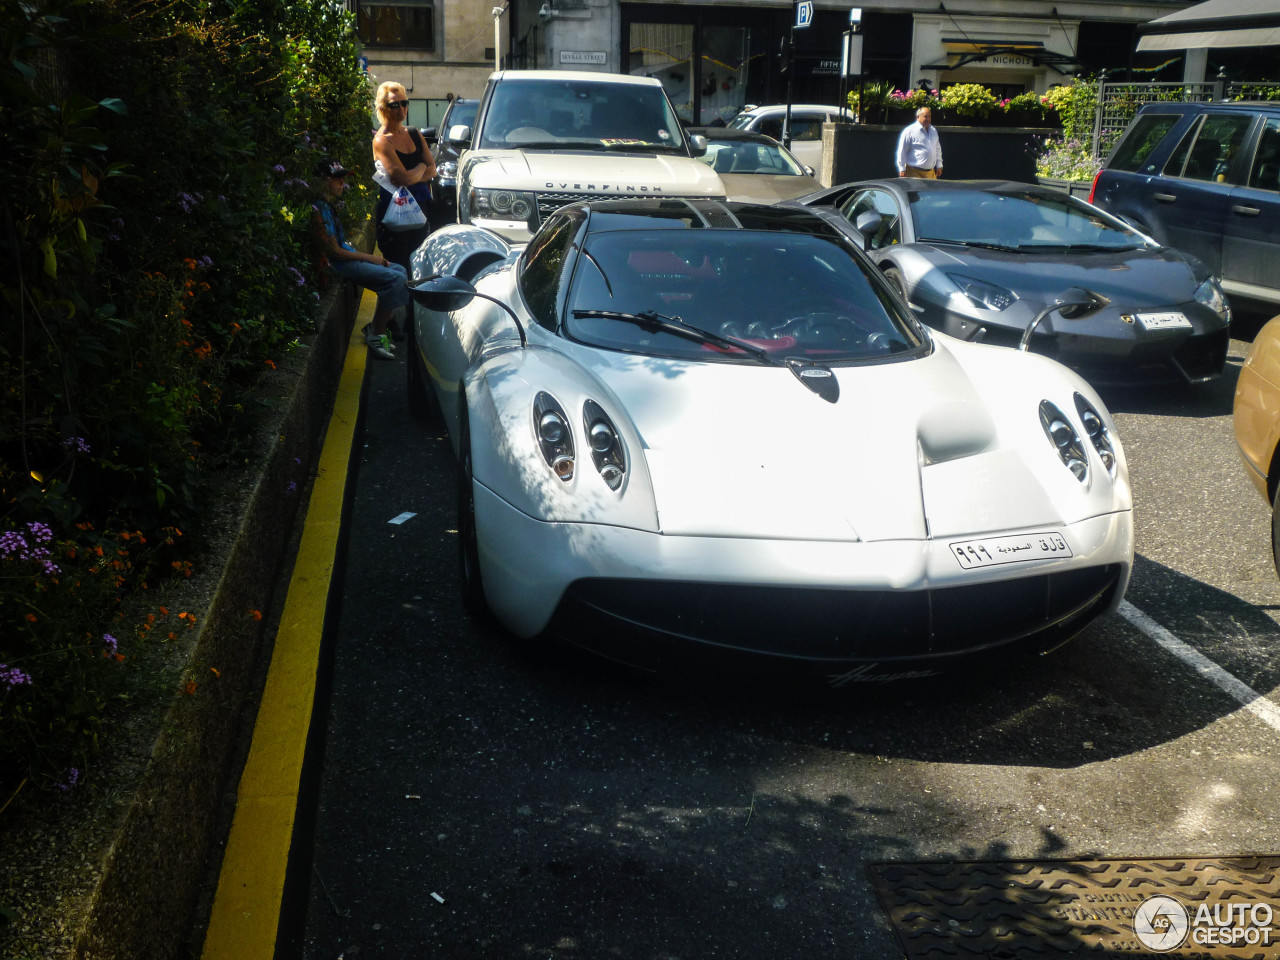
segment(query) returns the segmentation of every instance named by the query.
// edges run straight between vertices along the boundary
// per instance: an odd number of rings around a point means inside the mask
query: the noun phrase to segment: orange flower
[[[183,692],[188,695],[192,695],[196,690],[198,685],[194,679],[188,679],[183,688]]]
[[[159,611],[162,616],[168,616],[169,612],[166,606],[160,606]]]
[[[271,369],[277,369],[276,365],[271,359],[266,359],[264,362],[265,365]]]
[[[37,622],[38,618],[35,614],[29,612],[25,615],[25,619],[29,622]]]
[[[262,620],[262,611],[254,609],[250,611],[250,616],[253,620],[258,621]]]
[[[210,670],[215,676],[220,678],[221,675],[219,670],[214,667],[210,667]]]

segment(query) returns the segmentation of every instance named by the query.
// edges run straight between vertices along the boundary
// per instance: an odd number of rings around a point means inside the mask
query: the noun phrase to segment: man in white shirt
[[[899,137],[896,154],[896,163],[899,177],[911,177],[933,179],[939,178],[942,173],[942,153],[937,130],[931,126],[931,108],[922,106],[916,112],[917,122],[903,129]]]

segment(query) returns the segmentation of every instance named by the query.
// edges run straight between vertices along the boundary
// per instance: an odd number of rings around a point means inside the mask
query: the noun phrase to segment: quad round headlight
[[[575,457],[574,445],[566,414],[560,404],[548,392],[538,392],[534,400],[533,411],[534,431],[544,460],[558,478],[566,482],[572,479],[574,473]]]
[[[614,424],[601,406],[593,400],[585,400],[583,407],[583,422],[594,464],[601,477],[612,490],[619,490],[625,478],[627,468],[624,448]]]
[[[1115,449],[1108,430],[1100,415],[1081,394],[1075,393],[1075,403],[1086,434],[1108,474],[1114,478],[1116,472],[1117,460]]]
[[[1084,483],[1088,477],[1088,467],[1086,454],[1077,433],[1067,417],[1054,404],[1044,399],[1039,406],[1039,417],[1046,435],[1054,446],[1062,462],[1080,482]]]

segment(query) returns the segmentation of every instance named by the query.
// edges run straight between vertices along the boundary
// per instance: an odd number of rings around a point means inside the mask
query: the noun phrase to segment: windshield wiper
[[[684,144],[672,143],[664,143],[636,140],[619,139],[613,142],[603,142],[600,146],[607,151],[615,151],[636,150],[670,152],[684,152]],[[607,141],[611,138],[604,138]]]
[[[1019,252],[1022,247],[1002,244],[946,238],[918,237],[916,243],[937,243],[957,245],[1009,252]]]
[[[535,140],[531,141],[521,141],[505,143],[505,149],[568,149],[591,150],[603,150],[603,146],[593,141],[567,140]]]
[[[575,319],[607,319],[630,323],[648,330],[666,332],[702,343],[718,346],[724,349],[740,350],[763,363],[778,366],[784,366],[786,361],[776,358],[763,348],[751,343],[711,332],[689,323],[677,316],[669,316],[650,311],[635,313],[588,309],[575,309],[572,314]]]
[[[1019,249],[1023,251],[1088,252],[1123,252],[1142,248],[1146,244],[1136,243],[1125,246],[1105,244],[1077,243],[1035,243],[1020,245]]]

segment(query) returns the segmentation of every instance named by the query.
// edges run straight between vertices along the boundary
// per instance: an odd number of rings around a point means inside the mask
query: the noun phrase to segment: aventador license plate
[[[967,569],[1034,560],[1068,558],[1073,556],[1070,546],[1060,534],[1051,532],[984,538],[950,543],[950,549],[962,567]]]
[[[1189,319],[1181,312],[1161,312],[1157,313],[1140,313],[1132,316],[1144,330],[1158,330],[1180,328],[1190,328],[1192,325]]]

